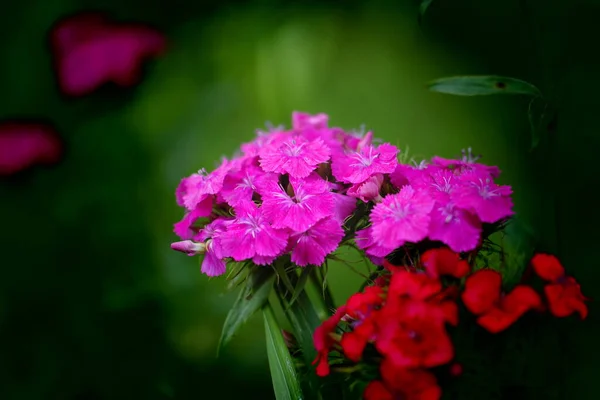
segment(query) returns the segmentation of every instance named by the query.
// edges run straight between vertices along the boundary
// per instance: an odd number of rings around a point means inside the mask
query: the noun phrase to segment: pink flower
[[[396,248],[401,246],[406,242],[417,242],[423,239],[427,236],[430,219],[429,214],[433,207],[434,203],[433,199],[424,191],[416,191],[410,186],[404,186],[399,193],[386,196],[381,203],[377,204],[373,209],[370,216],[370,220],[372,224],[372,235],[374,240],[379,244],[385,247],[392,248]]]
[[[337,155],[332,159],[332,171],[335,178],[341,181],[351,183],[360,183],[371,177],[372,175],[390,173],[394,171],[397,165],[397,158],[398,150],[395,146],[385,143],[377,147],[370,145],[366,145],[359,150]]]
[[[40,124],[29,122],[8,121],[0,124],[0,175],[10,175],[26,169],[31,166],[37,164],[53,164],[59,161],[62,154],[62,145],[55,131],[50,127]]]
[[[471,149],[470,146],[467,150],[463,149],[461,159],[446,159],[435,155],[432,159],[432,163],[438,166],[452,170],[457,170],[460,172],[473,171],[481,173],[488,174],[493,178],[497,178],[500,174],[500,169],[496,166],[488,166],[475,162],[482,156],[474,156]]]
[[[323,163],[329,160],[330,150],[321,139],[317,139],[310,141],[301,136],[291,136],[283,141],[272,145],[263,147],[260,151],[260,165],[266,172],[287,173],[292,177],[299,178],[305,178],[314,170],[318,164]]]
[[[206,200],[206,198],[216,194],[222,189],[225,177],[231,167],[231,163],[224,159],[220,166],[209,174],[204,169],[182,180],[176,192],[178,204],[182,204],[189,210],[195,209],[197,205]]]
[[[221,241],[222,235],[227,231],[227,227],[231,224],[232,220],[228,220],[219,218],[204,227],[204,229],[193,239],[204,241],[206,250],[200,271],[209,276],[218,276],[224,274],[226,270],[226,265],[223,260],[227,255],[222,246]]]
[[[260,209],[252,202],[240,203],[236,208],[236,218],[228,227],[227,231],[221,235],[221,243],[223,251],[237,261],[250,259],[258,255],[266,257],[279,256],[285,248],[287,244],[288,235],[285,231],[276,229],[270,225]]]
[[[292,114],[292,126],[294,130],[303,130],[309,128],[322,129],[326,129],[328,126],[328,118],[327,114],[321,113],[315,115],[294,111]]]
[[[494,183],[489,175],[485,175],[480,172],[469,171],[462,174],[460,178],[462,185],[453,192],[452,199],[458,207],[474,211],[482,222],[493,223],[510,216],[513,214],[512,208],[513,204],[511,198],[512,190],[510,186],[500,186]]]
[[[395,169],[390,175],[390,180],[393,185],[398,188],[401,188],[406,185],[411,185],[415,186],[428,181],[428,175],[439,168],[428,165],[424,160],[419,164],[414,165],[416,166],[405,164],[398,164]]]
[[[374,240],[372,236],[372,229],[373,228],[370,227],[357,231],[355,235],[355,242],[358,248],[365,250],[365,253],[369,258],[375,265],[382,265],[384,258],[392,252],[396,247],[387,247],[382,245]]]
[[[262,207],[263,213],[275,228],[289,228],[296,232],[303,232],[316,222],[326,217],[333,215],[335,204],[333,197],[329,190],[329,184],[314,172],[305,179],[290,178],[288,187],[283,189],[275,179],[267,182],[261,190],[263,202]]]
[[[293,248],[292,252],[291,259],[297,266],[316,265],[321,265],[324,261],[326,256],[336,249],[344,235],[344,231],[339,222],[332,218],[327,218],[321,220],[304,232],[290,235],[290,244]]]
[[[131,86],[139,80],[142,64],[146,59],[156,57],[164,52],[166,43],[165,39],[162,34],[155,30],[140,24],[128,24],[111,22],[105,15],[89,13],[70,17],[60,22],[52,31],[51,39],[60,86],[63,92],[69,95],[78,96],[88,94],[106,82],[112,82],[121,86]]]
[[[219,193],[219,197],[232,206],[236,206],[238,203],[252,200],[254,194],[258,191],[257,186],[259,185],[258,181],[262,179],[265,174],[271,174],[269,173],[265,173],[260,167],[253,165],[248,165],[233,173],[229,173],[224,179],[222,190]]]
[[[381,201],[381,197],[379,192],[384,180],[383,174],[375,174],[363,182],[358,184],[354,184],[351,188],[349,188],[346,195],[358,198],[365,202],[373,201],[377,203]]]
[[[432,210],[428,236],[432,240],[437,240],[442,242],[449,246],[452,251],[459,252],[464,252],[474,250],[479,244],[482,230],[480,221],[475,215],[468,211],[459,208],[450,203],[444,203],[436,202]]]
[[[332,192],[333,199],[335,204],[334,213],[333,217],[340,223],[344,223],[347,218],[352,215],[355,210],[357,206],[357,200],[353,197],[348,196],[338,193]]]
[[[190,239],[195,236],[198,230],[192,227],[195,222],[200,218],[207,217],[212,213],[213,201],[212,197],[205,197],[201,202],[197,204],[195,209],[185,214],[182,220],[174,224],[174,233],[182,239]]]
[[[204,253],[206,249],[206,245],[204,243],[200,243],[194,242],[190,240],[181,241],[172,243],[171,249],[185,253],[189,256],[192,256]]]

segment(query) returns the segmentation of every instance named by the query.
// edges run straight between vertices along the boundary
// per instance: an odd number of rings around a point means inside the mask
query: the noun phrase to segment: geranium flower
[[[51,127],[38,123],[22,121],[7,121],[0,124],[0,175],[10,175],[19,172],[37,164],[53,164],[59,161],[62,155],[62,144],[56,133]]]
[[[60,87],[65,94],[76,96],[88,94],[106,82],[112,82],[121,86],[131,86],[139,81],[142,63],[147,59],[162,55],[166,46],[166,41],[163,35],[155,29],[139,24],[111,22],[106,15],[95,13],[84,13],[62,20],[52,29],[51,40]]]

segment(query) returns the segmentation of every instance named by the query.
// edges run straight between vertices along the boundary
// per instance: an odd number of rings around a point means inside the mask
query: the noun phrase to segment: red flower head
[[[539,309],[542,305],[538,294],[530,287],[523,285],[516,286],[511,293],[502,296],[501,289],[502,279],[499,272],[489,269],[482,269],[469,276],[465,283],[465,289],[462,295],[462,299],[466,307],[474,314],[479,316],[477,323],[492,333],[497,333],[509,327],[525,313],[531,309]]]
[[[574,278],[565,276],[565,271],[559,260],[553,255],[538,253],[532,258],[531,263],[534,270],[539,277],[549,282],[544,289],[551,313],[557,317],[565,317],[570,315],[575,312],[579,313],[581,319],[586,319],[588,311],[585,301],[588,300],[581,292],[580,286]]]
[[[470,266],[466,260],[461,260],[458,254],[449,249],[444,247],[445,248],[432,249],[425,252],[421,257],[421,261],[429,275],[436,278],[441,275],[449,275],[457,278],[461,278],[470,272]]]
[[[323,377],[328,375],[330,371],[328,360],[328,356],[330,348],[336,341],[331,335],[335,330],[338,324],[346,313],[346,306],[342,306],[337,309],[336,313],[325,321],[318,327],[314,330],[313,337],[314,346],[318,353],[316,359],[313,361],[313,365],[317,363],[316,371],[317,375]]]
[[[77,96],[88,94],[103,84],[110,81],[121,86],[130,86],[136,83],[139,78],[141,66],[144,60],[162,54],[165,48],[165,40],[162,34],[151,28],[138,24],[120,24],[109,21],[105,15],[88,13],[78,15],[63,20],[55,26],[51,34],[51,43],[54,54],[59,83],[62,91],[68,95]]]
[[[41,124],[26,122],[6,122],[0,125],[0,175],[10,175],[25,169],[36,164],[52,164],[57,162],[60,158],[62,154],[62,145],[56,133],[49,127]]]

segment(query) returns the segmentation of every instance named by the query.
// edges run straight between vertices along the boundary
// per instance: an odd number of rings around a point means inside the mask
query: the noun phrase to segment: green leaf
[[[501,272],[508,287],[511,287],[519,282],[521,277],[534,253],[536,242],[535,235],[532,228],[526,224],[519,218],[513,217],[506,227],[502,235],[502,240],[501,244],[502,248],[502,268]]]
[[[422,0],[419,7],[419,20],[421,20],[429,7],[433,1],[434,0]]]
[[[281,329],[278,324],[272,309],[268,303],[263,309],[265,329],[267,352],[275,396],[277,400],[298,400],[303,399],[303,396],[296,369],[295,370],[294,360],[291,356],[285,344]]]
[[[519,94],[528,95],[536,97],[543,97],[538,88],[527,82],[519,79],[501,76],[485,75],[479,76],[458,76],[442,78],[433,81],[428,84],[429,90],[442,93],[465,96],[491,95],[502,94]]]
[[[294,286],[291,281],[288,275],[286,268],[289,264],[284,257],[280,257],[273,265],[275,271],[277,275],[277,278],[281,280],[284,284],[286,288],[289,293],[294,293]],[[294,274],[296,272],[292,271]]]
[[[247,278],[245,287],[241,290],[237,299],[228,314],[224,323],[218,347],[218,352],[228,343],[243,324],[258,310],[267,302],[270,293],[273,286],[274,278],[273,269],[262,266],[253,266]]]
[[[300,275],[293,291],[293,295],[289,302],[291,306],[296,300],[305,287],[309,277],[314,268],[313,264],[308,266],[304,267]]]

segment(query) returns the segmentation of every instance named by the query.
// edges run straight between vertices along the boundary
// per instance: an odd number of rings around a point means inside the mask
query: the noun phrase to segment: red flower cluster
[[[431,249],[423,254],[417,267],[399,267],[384,262],[387,272],[373,285],[354,295],[314,332],[314,341],[319,355],[316,360],[318,376],[327,376],[330,372],[328,357],[330,350],[338,350],[348,359],[356,363],[361,361],[367,345],[371,344],[378,354],[380,379],[370,382],[364,393],[365,400],[385,399],[428,400],[440,399],[442,392],[430,368],[448,364],[454,359],[454,347],[446,328],[447,324],[455,326],[459,323],[457,301],[460,297],[466,308],[477,316],[477,323],[491,333],[502,332],[529,310],[543,311],[545,307],[539,294],[530,286],[518,285],[509,293],[503,294],[501,274],[491,269],[481,269],[470,274],[471,266],[448,248]],[[579,286],[573,278],[565,277],[563,268],[555,257],[539,253],[532,259],[532,267],[541,278],[550,282],[545,288],[548,307],[555,316],[562,317],[578,311],[583,319],[587,311]],[[454,364],[448,367],[450,375],[458,376],[463,367]],[[453,283],[443,285],[441,276],[457,278],[447,280]],[[338,335],[337,328],[341,325],[346,328]],[[459,279],[465,278],[462,292]]]

